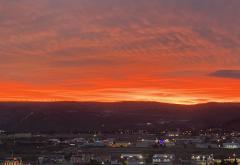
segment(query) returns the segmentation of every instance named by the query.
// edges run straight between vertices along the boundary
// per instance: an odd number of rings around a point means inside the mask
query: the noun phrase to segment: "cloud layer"
[[[195,103],[201,100],[216,101],[220,100],[233,101],[239,101],[240,97],[235,88],[238,83],[238,74],[235,70],[240,70],[240,35],[239,31],[240,21],[239,0],[167,0],[137,0],[83,0],[20,0],[0,0],[0,85],[5,85],[0,95],[0,100],[78,100],[82,101],[87,100],[109,101],[120,100],[147,100],[162,101],[184,103]],[[234,79],[222,81],[233,86],[227,88],[216,77],[230,77]],[[219,70],[225,67],[229,70]],[[198,89],[202,89],[200,94]],[[21,90],[17,89],[20,85]]]

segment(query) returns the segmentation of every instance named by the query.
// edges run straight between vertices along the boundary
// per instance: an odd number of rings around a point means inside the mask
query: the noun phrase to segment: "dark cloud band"
[[[228,78],[240,79],[240,70],[219,70],[217,71],[216,71],[212,73],[208,74],[211,76],[217,77]]]

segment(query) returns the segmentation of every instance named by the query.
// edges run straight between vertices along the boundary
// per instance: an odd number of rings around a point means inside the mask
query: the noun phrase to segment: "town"
[[[226,164],[227,165],[231,164],[236,165],[240,162],[240,132],[234,131],[225,131],[221,129],[213,129],[199,130],[166,130],[154,132],[149,132],[145,130],[132,131],[128,130],[119,130],[114,133],[106,133],[98,131],[85,133],[57,134],[53,133],[45,134],[17,133],[9,133],[1,130],[0,139],[0,156],[1,164],[6,165],[53,165],[57,164],[64,165],[92,164],[97,165],[126,165],[175,165],[213,165],[218,164],[222,165]]]

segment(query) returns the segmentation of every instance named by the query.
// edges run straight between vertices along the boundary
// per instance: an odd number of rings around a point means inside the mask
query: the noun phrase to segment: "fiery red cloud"
[[[34,1],[28,0],[16,1],[0,0],[0,101],[122,101],[126,100],[139,101],[154,101],[187,104],[192,104],[212,101],[235,102],[240,102],[240,35],[239,31],[240,1],[236,0],[200,0],[168,0],[140,0],[136,1],[132,0],[67,0],[38,0]]]

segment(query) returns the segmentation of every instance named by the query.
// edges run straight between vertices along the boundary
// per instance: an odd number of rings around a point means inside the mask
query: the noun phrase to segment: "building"
[[[167,147],[174,147],[176,145],[174,141],[167,139],[165,140],[164,141],[164,145]]]
[[[122,163],[118,160],[112,160],[111,163],[111,165],[122,165]]]
[[[111,155],[107,154],[100,154],[84,153],[80,153],[72,155],[71,160],[70,158],[70,163],[74,165],[85,164],[91,163],[91,161],[93,161],[97,162],[101,164],[111,164]]]
[[[223,148],[228,149],[239,149],[240,148],[240,144],[239,143],[235,143],[233,142],[231,143],[223,143]]]
[[[171,165],[173,164],[175,159],[175,155],[173,154],[155,154],[154,156],[153,154],[152,161],[153,165]]]
[[[106,146],[103,142],[98,140],[98,141],[91,142],[85,143],[85,145],[83,146],[90,147],[105,147]]]
[[[156,144],[156,140],[149,140],[143,139],[136,142],[136,147],[139,148],[146,148],[154,146]]]
[[[213,155],[205,155],[199,154],[195,154],[191,156],[191,164],[194,165],[207,165],[205,164],[209,165],[213,165],[214,164],[214,160]]]
[[[181,144],[194,144],[199,143],[197,144],[202,143],[203,143],[203,139],[200,137],[196,137],[192,138],[178,138],[176,139],[176,143]]]
[[[91,160],[93,156],[92,154],[80,153],[73,155],[72,156],[70,160],[70,161],[73,165],[84,164],[90,163]]]
[[[110,154],[106,154],[102,153],[104,154],[98,154],[93,156],[91,160],[95,160],[97,162],[101,164],[111,164],[111,155]]]
[[[8,158],[4,160],[3,165],[23,165],[22,159],[18,157],[19,158],[14,157],[12,158]]]
[[[114,142],[111,146],[111,147],[115,148],[124,147],[122,148],[128,147],[132,145],[131,142],[128,142],[120,141],[118,142]]]
[[[104,140],[101,141],[107,146],[110,147],[114,144],[115,140],[114,138],[108,138]]]
[[[220,145],[212,143],[198,143],[194,146],[197,148],[203,149],[214,148],[220,148]]]
[[[85,146],[87,144],[87,140],[86,140],[83,138],[75,138],[73,139],[64,141],[64,143],[69,144],[71,146],[77,145],[78,146]]]
[[[51,155],[49,156],[40,156],[38,159],[38,164],[41,165],[45,165],[60,164],[66,164],[66,159],[65,161],[64,155]]]
[[[179,130],[177,131],[169,131],[166,136],[171,137],[179,137],[180,135],[180,131]]]
[[[144,165],[145,163],[145,162],[144,158],[142,154],[121,154],[121,160],[127,164],[128,165]]]

